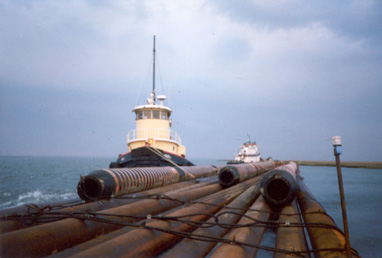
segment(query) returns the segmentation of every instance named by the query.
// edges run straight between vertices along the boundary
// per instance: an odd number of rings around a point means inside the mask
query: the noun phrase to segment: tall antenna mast
[[[154,103],[156,102],[155,93],[155,51],[156,53],[155,46],[155,39],[156,35],[154,33],[153,38],[153,97]]]

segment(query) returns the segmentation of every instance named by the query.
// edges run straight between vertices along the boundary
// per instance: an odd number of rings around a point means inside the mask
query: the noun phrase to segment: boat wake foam
[[[59,193],[43,193],[41,190],[37,189],[37,190],[24,193],[20,194],[17,196],[11,197],[11,200],[0,204],[0,209],[5,209],[14,207],[19,206],[25,204],[36,203],[34,204],[41,203],[57,201],[66,200],[72,199],[77,197],[77,194],[75,192]],[[5,192],[4,191],[3,195],[8,197],[12,196],[11,193]]]

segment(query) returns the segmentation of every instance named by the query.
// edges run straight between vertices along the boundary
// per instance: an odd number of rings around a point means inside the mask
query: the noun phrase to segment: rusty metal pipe
[[[224,187],[229,187],[238,183],[259,175],[265,172],[275,168],[277,165],[275,161],[271,160],[261,162],[244,164],[232,165],[226,166],[220,169],[218,175],[220,183]]]
[[[244,227],[238,228],[231,230],[225,238],[233,241],[233,240],[247,243],[256,245],[260,244],[263,236],[266,229],[266,224],[262,227]],[[252,247],[236,245],[232,244],[222,243],[216,250],[211,253],[211,258],[223,258],[221,257],[231,258],[233,257],[238,258],[255,257],[257,253],[258,249]],[[262,196],[259,196],[250,208],[245,214],[248,217],[242,217],[238,223],[240,225],[244,225],[252,223],[256,220],[261,221],[269,221],[271,209]]]
[[[179,167],[191,176],[191,177],[200,178],[208,177],[212,176],[216,176],[219,170],[219,167],[221,166],[214,166],[211,165],[207,166],[185,166]]]
[[[308,247],[303,228],[298,226],[301,225],[301,219],[297,205],[296,199],[289,204],[285,206],[281,211],[281,216],[280,214],[279,221],[280,225],[277,231],[276,244],[276,248],[291,251],[304,251],[308,250]],[[308,258],[310,257],[309,253],[301,253],[297,255],[292,254],[288,254],[280,252],[276,252],[273,257],[275,258],[290,257],[304,257]]]
[[[130,199],[118,198],[104,199],[93,202],[89,202],[71,207],[63,208],[60,209],[61,206],[52,206],[54,211],[61,212],[94,212],[119,206],[124,205],[135,202],[140,200],[139,197],[142,197],[150,195],[162,194],[168,191],[176,190],[179,191],[186,191],[213,183],[217,182],[217,177],[210,177],[197,180],[188,181],[177,183],[159,188],[152,189],[144,191],[137,193],[127,195],[121,197],[130,197],[138,199]],[[0,234],[1,234],[40,224],[43,224],[38,221],[35,222],[22,220],[15,219],[13,220],[6,220],[0,222]],[[8,217],[12,218],[14,214],[23,215],[29,214],[29,212],[23,208],[21,209],[15,209],[15,211],[22,211],[18,213],[15,212],[11,214],[5,216],[1,216],[2,219],[6,219]],[[47,207],[52,207],[47,204],[40,204],[36,209],[33,205],[30,212],[34,212],[39,206],[41,210]],[[76,199],[77,203],[82,203],[80,199]],[[43,217],[45,218],[49,218],[49,214]],[[64,203],[68,205],[71,203]],[[54,203],[50,203],[53,205]]]
[[[105,235],[100,236],[96,238],[75,246],[71,248],[69,248],[49,257],[51,258],[66,257],[77,255],[79,253],[99,245],[99,244],[113,239],[134,229],[135,228],[128,227],[124,227],[122,228],[112,232]],[[174,208],[173,210],[164,212],[165,213],[158,214],[164,216],[168,214],[170,212],[174,212]],[[201,181],[206,183],[211,181],[210,180],[202,179],[197,180]],[[209,201],[209,197],[207,197],[199,201]],[[218,182],[218,180],[215,176],[215,181]],[[179,189],[179,191],[183,191],[185,189]],[[175,209],[179,209],[181,207],[179,207]]]
[[[67,257],[72,256],[85,250],[93,247],[98,245],[103,242],[108,241],[118,236],[126,233],[134,229],[129,227],[124,227],[110,233],[97,237],[88,241],[72,247],[62,251],[56,254],[48,257],[52,258],[63,257]],[[206,178],[195,180],[174,184],[162,188],[174,187],[176,185],[181,185],[185,183],[189,184],[192,182],[194,185],[189,186],[178,189],[171,191],[171,193],[178,192],[195,189],[203,186],[218,182],[218,179],[215,177]],[[146,192],[154,191],[158,191],[158,189],[147,190]],[[167,211],[159,215],[165,215],[171,211]],[[199,182],[200,183],[196,183],[196,181]]]
[[[74,256],[75,257],[107,256],[114,257],[153,257],[158,255],[165,250],[181,239],[181,236],[176,235],[155,230],[155,229],[168,230],[182,232],[190,232],[197,226],[187,223],[183,223],[179,221],[157,220],[153,219],[152,221],[147,221],[145,228],[135,229],[112,240],[103,243],[93,248],[89,249]],[[227,204],[243,192],[254,183],[258,179],[253,179],[251,182],[247,181],[235,187],[229,188],[207,197],[200,200],[201,203],[194,204],[175,211],[166,215],[165,217],[174,217],[190,215],[186,220],[195,221],[204,221],[209,218],[209,214],[214,214],[218,212],[223,205]]]
[[[135,168],[119,168],[95,170],[89,173],[89,175],[82,177],[77,186],[77,192],[81,199],[85,200],[89,200],[112,197],[146,190],[184,181],[191,180],[196,178],[205,177],[216,175],[217,169],[212,166],[201,166],[197,167],[157,167]]]
[[[345,253],[345,238],[344,234],[340,231],[333,228],[329,228],[313,226],[307,226],[308,235],[313,249],[319,249],[323,248],[325,249],[332,248],[337,249],[341,249],[344,251],[325,251],[315,252],[315,257],[323,257],[327,258],[332,257],[348,257]],[[300,177],[297,177],[297,181],[299,186],[299,190],[297,196],[305,224],[323,224],[328,226],[337,228],[336,224],[331,217],[327,215],[325,210],[320,204],[313,196],[307,188],[305,184]]]
[[[71,205],[79,205],[83,203],[82,199],[76,198],[77,199],[66,200],[54,202],[45,203],[41,204],[37,204],[29,203],[31,204],[26,204],[16,207],[0,211],[0,218],[2,219],[0,222],[0,234],[1,234],[24,228],[31,226],[36,225],[33,221],[28,221],[24,219],[11,219],[15,217],[14,215],[21,215],[28,214],[41,211],[57,211]]]
[[[272,207],[277,209],[284,206],[288,204],[294,200],[296,196],[298,187],[296,180],[296,176],[297,166],[295,162],[291,162],[286,165],[281,166],[274,170],[266,174],[263,178],[261,182],[261,188],[260,190],[264,197],[264,198]]]
[[[102,243],[113,239],[123,234],[125,234],[129,232],[135,228],[129,227],[124,227],[104,235],[99,236],[95,238],[75,246],[66,249],[62,251],[49,256],[47,257],[50,258],[63,258],[72,257],[86,250],[94,247],[97,246]]]
[[[218,212],[217,215],[222,214],[218,217],[220,224],[236,224],[241,217],[238,213],[245,213],[251,204],[257,199],[260,194],[259,189],[259,185],[260,184],[257,183],[249,188],[234,200],[226,206],[229,206]],[[160,257],[162,258],[193,257],[203,257],[207,255],[213,248],[216,244],[216,242],[193,240],[184,239]],[[225,228],[217,225],[212,227],[206,228],[199,228],[193,231],[192,233],[197,235],[201,235],[206,237],[210,237],[219,238],[224,236],[229,230],[229,228]],[[214,223],[216,218],[212,218],[207,221],[209,223]],[[260,177],[256,180],[260,181]],[[236,212],[234,213],[228,213],[230,212]],[[229,212],[226,214],[224,213]]]
[[[40,210],[44,209],[48,207],[55,207],[59,209],[76,204],[81,204],[82,200],[77,197],[72,199],[45,203],[38,204],[32,203],[25,204],[15,207],[7,209],[1,210],[0,211],[0,216],[1,218],[14,214],[18,214],[25,213],[36,210]]]
[[[0,257],[39,256],[46,256],[84,242],[103,234],[113,231],[122,227],[122,225],[110,224],[87,220],[85,215],[84,220],[73,218],[66,219],[12,232],[2,234],[0,240],[0,246],[5,247],[0,249]],[[210,185],[194,189],[190,191],[170,192],[166,193],[166,197],[176,199],[177,201],[166,199],[149,199],[136,202],[126,205],[102,211],[104,213],[119,215],[129,215],[133,216],[150,214],[154,215],[176,207],[181,205],[181,202],[188,202],[219,191],[223,188],[218,184]],[[124,217],[116,218],[104,215],[97,216],[106,219],[111,219],[117,222],[132,223],[138,220],[136,219],[129,217]]]

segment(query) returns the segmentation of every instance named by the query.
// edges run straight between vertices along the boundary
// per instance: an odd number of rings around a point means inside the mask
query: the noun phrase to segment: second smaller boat
[[[229,161],[227,164],[249,163],[253,162],[257,162],[261,161],[260,152],[260,150],[255,141],[250,142],[250,138],[248,138],[248,140],[240,146],[240,148],[233,161]]]

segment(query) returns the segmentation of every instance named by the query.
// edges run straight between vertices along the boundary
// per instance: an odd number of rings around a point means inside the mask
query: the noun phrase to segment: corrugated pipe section
[[[164,186],[179,182],[216,175],[217,171],[217,168],[213,166],[200,166],[196,167],[157,167],[135,168],[124,168],[104,169],[92,171],[89,175],[81,178],[77,186],[77,192],[81,199],[86,200],[90,200],[114,197]]]

